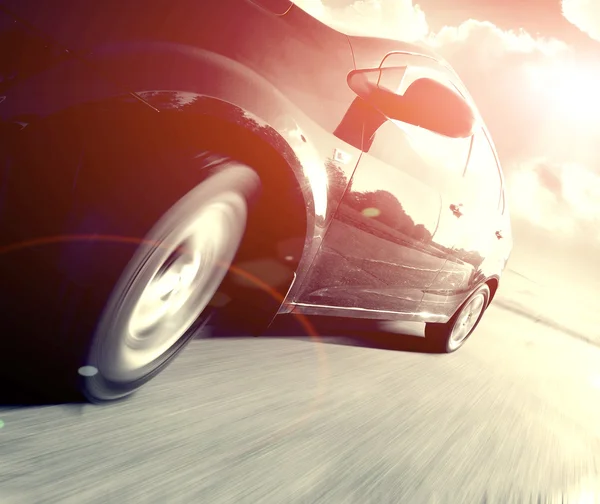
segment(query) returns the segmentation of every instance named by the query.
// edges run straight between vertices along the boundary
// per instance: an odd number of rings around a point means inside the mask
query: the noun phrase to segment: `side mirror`
[[[348,75],[348,84],[355,93],[390,119],[412,124],[443,135],[454,138],[467,138],[473,133],[475,118],[472,110],[468,103],[456,92],[435,80],[427,78],[418,79],[411,84],[402,96],[387,89],[380,87],[369,79],[368,72],[354,71]]]

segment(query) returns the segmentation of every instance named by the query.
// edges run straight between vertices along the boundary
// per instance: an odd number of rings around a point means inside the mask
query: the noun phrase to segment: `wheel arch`
[[[275,291],[284,299],[297,274],[309,266],[303,264],[311,244],[311,238],[315,232],[315,216],[310,182],[304,174],[301,162],[287,142],[275,129],[241,108],[216,98],[186,93],[185,98],[186,106],[173,108],[168,105],[181,98],[181,93],[168,92],[141,92],[137,94],[152,107],[159,109],[159,113],[152,114],[158,132],[174,133],[189,136],[192,145],[197,131],[204,132],[197,139],[199,146],[207,146],[216,153],[246,164],[255,170],[262,180],[264,203],[259,206],[257,219],[269,220],[269,236],[260,236],[266,242],[270,240],[277,252],[276,261],[285,265],[285,269],[293,272],[284,285],[279,285]],[[270,284],[257,273],[256,278],[263,283]]]
[[[448,320],[452,319],[458,311],[460,311],[463,306],[470,297],[479,289],[484,285],[487,285],[490,291],[490,296],[487,305],[489,307],[493,300],[498,288],[499,284],[499,277],[496,275],[492,275],[479,283],[465,296],[452,313],[448,318]]]
[[[488,307],[491,304],[494,298],[496,293],[499,286],[499,277],[497,276],[493,276],[489,278],[488,278],[485,283],[487,284],[490,290],[490,298],[488,303]]]
[[[322,125],[314,124],[269,80],[255,71],[249,64],[236,61],[210,50],[179,44],[143,41],[111,43],[97,47],[85,57],[67,61],[22,83],[9,93],[0,111],[0,119],[9,122],[31,122],[74,109],[92,109],[98,105],[114,112],[116,128],[123,114],[142,109],[144,120],[156,125],[169,125],[189,134],[205,125],[220,125],[211,132],[224,132],[220,139],[213,133],[213,139],[222,145],[223,153],[235,157],[260,170],[266,158],[276,168],[269,171],[267,179],[274,188],[290,189],[272,191],[279,206],[272,214],[279,215],[281,208],[294,208],[301,219],[292,226],[302,230],[302,252],[294,265],[299,280],[307,273],[331,217],[326,162],[330,150],[311,140],[319,135]],[[39,90],[61,89],[51,96]],[[151,125],[142,123],[141,130]],[[290,192],[294,198],[285,198]]]

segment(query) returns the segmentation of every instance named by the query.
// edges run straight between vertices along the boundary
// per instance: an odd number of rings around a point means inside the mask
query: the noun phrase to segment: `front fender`
[[[195,113],[217,115],[251,129],[271,144],[289,164],[298,180],[307,204],[307,209],[317,228],[323,228],[328,220],[327,195],[327,177],[324,161],[325,155],[306,139],[319,136],[318,127],[268,82],[253,71],[230,59],[202,49],[174,44],[149,42],[112,45],[98,48],[90,58],[66,62],[30,79],[8,93],[5,101],[0,106],[0,117],[7,122],[23,117],[46,116],[67,108],[89,102],[115,97],[127,91],[158,111],[185,107]]]
[[[9,91],[0,107],[0,118],[7,122],[39,116],[48,116],[69,108],[88,103],[112,99],[127,93],[158,113],[172,111],[218,117],[250,130],[272,146],[286,162],[294,174],[305,201],[308,227],[307,238],[300,271],[307,269],[318,249],[335,209],[330,203],[328,183],[328,164],[335,164],[334,153],[339,143],[321,124],[317,124],[267,80],[252,70],[226,57],[198,48],[168,43],[139,43],[115,44],[98,48],[87,58],[67,61],[29,79]],[[344,166],[337,166],[345,172],[349,180],[360,153],[346,144],[343,148],[351,153]]]
[[[212,98],[231,105],[235,121],[247,123],[262,134],[277,149],[293,170],[303,191],[310,215],[315,222],[315,234],[320,237],[334,211],[328,205],[326,162],[332,157],[334,149],[324,141],[323,128],[306,115],[300,107],[293,103],[271,83],[251,69],[225,56],[200,48],[178,44],[158,42],[107,45],[97,50],[90,62],[105,75],[118,75],[119,82],[150,105],[160,110],[165,104],[157,103],[154,93],[160,91]]]

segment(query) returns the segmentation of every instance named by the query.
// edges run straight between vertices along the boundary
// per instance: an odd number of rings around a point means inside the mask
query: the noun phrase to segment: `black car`
[[[277,315],[290,313],[395,320],[416,323],[433,351],[452,352],[466,341],[492,300],[513,245],[502,172],[490,136],[467,90],[450,66],[427,48],[392,40],[345,35],[319,22],[288,0],[52,0],[0,0],[0,283],[3,372],[10,381],[49,391],[77,389],[94,402],[126,396],[161,371],[194,335],[215,324],[235,322],[245,333],[260,334]]]

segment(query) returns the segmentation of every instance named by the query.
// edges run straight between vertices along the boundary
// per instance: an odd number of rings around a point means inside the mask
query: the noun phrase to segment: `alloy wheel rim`
[[[449,345],[451,349],[458,348],[470,335],[474,329],[480,318],[485,306],[485,297],[483,293],[480,293],[472,298],[464,307],[457,318],[452,330],[449,341]]]
[[[142,371],[167,352],[187,333],[204,311],[219,287],[233,260],[245,231],[247,208],[245,200],[242,195],[232,192],[219,195],[201,205],[184,220],[170,219],[170,229],[162,232],[160,239],[153,239],[152,232],[147,242],[154,243],[126,291],[117,316],[120,335],[112,339],[104,353],[103,373],[108,379],[118,382],[137,378],[146,373]]]

